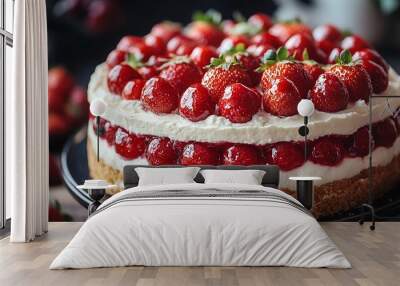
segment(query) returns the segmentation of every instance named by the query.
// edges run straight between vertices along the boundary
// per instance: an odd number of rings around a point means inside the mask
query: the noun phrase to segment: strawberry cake
[[[316,215],[328,215],[354,207],[368,199],[368,146],[369,99],[373,95],[400,95],[400,78],[378,53],[359,35],[345,35],[334,25],[322,25],[313,29],[298,21],[278,23],[263,13],[254,14],[246,21],[222,20],[217,12],[195,13],[194,21],[185,27],[171,22],[163,22],[154,26],[149,34],[143,37],[129,35],[122,38],[103,64],[97,67],[90,80],[87,100],[101,99],[108,105],[98,127],[92,117],[89,121],[87,149],[90,173],[93,178],[105,179],[113,183],[121,183],[123,166],[130,164],[234,165],[275,164],[281,168],[280,189],[295,195],[295,184],[287,178],[291,176],[318,176],[323,179],[316,182],[314,211]],[[400,99],[374,99],[372,103],[373,119],[373,179],[375,196],[381,195],[400,181],[400,118],[397,111],[400,106]],[[313,101],[316,111],[309,120],[309,136],[308,157],[304,158],[303,138],[297,133],[304,120],[297,113],[297,103],[306,98]],[[100,133],[100,161],[96,159],[96,131]]]

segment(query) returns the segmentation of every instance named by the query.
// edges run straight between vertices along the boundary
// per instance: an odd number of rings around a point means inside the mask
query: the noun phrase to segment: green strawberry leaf
[[[264,55],[261,61],[264,63],[265,62],[266,62],[270,60],[272,61],[276,61],[277,59],[277,55],[275,51],[276,50],[271,49],[267,51]]]
[[[136,69],[143,66],[145,65],[138,59],[137,58],[133,53],[128,53],[126,60],[127,64],[131,66],[132,68]]]
[[[220,25],[220,24],[222,20],[222,14],[217,11],[213,9],[210,9],[205,12],[201,11],[195,11],[192,17],[193,22],[194,21],[197,21],[206,22],[216,26]]]
[[[288,60],[289,56],[288,51],[285,47],[281,47],[277,50],[276,54],[277,52],[277,59],[280,61]]]
[[[253,36],[261,32],[261,29],[258,27],[254,25],[247,22],[239,22],[232,28],[231,33],[231,34],[236,35],[242,35]]]
[[[303,59],[303,61],[309,61],[310,59],[309,54],[307,49],[306,47],[303,51],[302,57]]]
[[[234,18],[235,22],[239,23],[246,22],[246,19],[240,11],[234,11],[232,17],[233,15],[233,20]]]
[[[352,61],[352,56],[349,50],[345,49],[340,54],[336,59],[337,64],[345,65],[346,64],[350,64]]]
[[[343,38],[349,36],[353,35],[352,31],[350,30],[343,30],[342,29],[341,34]]]

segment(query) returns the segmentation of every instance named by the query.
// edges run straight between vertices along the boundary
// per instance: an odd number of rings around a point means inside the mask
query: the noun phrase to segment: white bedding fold
[[[350,264],[313,217],[291,205],[268,199],[245,197],[191,197],[179,198],[179,194],[172,197],[141,199],[130,196],[147,191],[203,191],[207,190],[232,191],[264,191],[281,197],[292,202],[299,204],[295,199],[278,190],[261,186],[230,184],[182,184],[176,185],[138,187],[124,191],[110,198],[100,206],[98,213],[88,219],[70,243],[51,264],[50,269],[104,267],[135,265],[163,266],[216,265],[225,266],[281,266],[349,268]]]

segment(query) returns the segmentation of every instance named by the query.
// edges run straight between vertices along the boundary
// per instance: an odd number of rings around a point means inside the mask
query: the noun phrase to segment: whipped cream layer
[[[314,182],[317,186],[344,179],[353,177],[369,167],[369,156],[362,157],[350,158],[346,157],[339,165],[331,167],[329,166],[324,166],[308,161],[300,167],[289,171],[280,171],[280,181],[279,188],[284,188],[292,190],[295,190],[296,186],[294,181],[289,180],[289,177],[296,176],[318,176],[323,179]],[[127,165],[149,165],[147,160],[144,156],[133,160],[127,160],[116,153],[114,146],[110,146],[103,138],[99,140],[100,155],[101,159],[108,165],[114,169],[122,171],[123,167]],[[400,154],[400,137],[398,137],[391,148],[387,148],[383,147],[379,147],[374,150],[372,154],[372,166],[386,166],[392,161],[394,157]],[[96,136],[93,130],[92,124],[90,121],[88,128],[88,137],[91,141],[93,150],[96,150]]]
[[[122,127],[133,133],[145,135],[153,135],[161,137],[168,137],[173,140],[207,142],[213,143],[224,142],[240,143],[262,145],[282,141],[295,141],[304,139],[298,133],[298,129],[303,123],[303,118],[298,115],[287,117],[278,117],[261,111],[256,114],[251,121],[244,123],[233,123],[224,117],[213,115],[199,122],[193,122],[186,119],[177,114],[158,114],[144,110],[140,101],[125,100],[120,97],[109,92],[107,85],[107,76],[108,70],[105,63],[97,67],[91,78],[88,89],[88,97],[89,103],[95,98],[101,98],[107,103],[108,107],[103,117],[112,123]],[[359,128],[368,124],[369,120],[369,107],[365,102],[360,100],[341,112],[333,113],[328,113],[316,111],[309,120],[309,126],[310,130],[309,139],[315,139],[322,136],[332,134],[349,135],[354,133]],[[374,98],[372,110],[373,122],[379,121],[389,116],[400,104],[400,99],[384,99]],[[391,68],[389,74],[389,87],[382,95],[400,95],[400,76]]]

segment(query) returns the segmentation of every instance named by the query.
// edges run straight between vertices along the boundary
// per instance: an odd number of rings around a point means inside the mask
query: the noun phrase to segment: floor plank
[[[326,285],[383,286],[399,285],[398,276],[400,272],[400,223],[394,222],[377,223],[377,229],[373,232],[369,231],[368,225],[360,226],[356,223],[322,223],[323,227],[331,238],[345,254],[352,264],[353,268],[348,270],[334,269],[315,269],[272,267],[132,267],[103,269],[71,270],[63,270],[51,271],[47,269],[51,262],[78,230],[83,223],[50,223],[49,233],[29,244],[10,244],[7,238],[0,240],[0,285],[5,286],[31,285],[29,286],[41,285],[61,286],[82,285],[86,286],[97,285],[175,286],[187,285],[200,286],[214,286],[218,285],[237,286],[295,285],[314,286]]]

